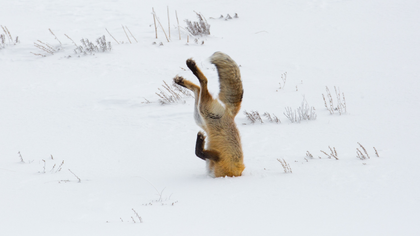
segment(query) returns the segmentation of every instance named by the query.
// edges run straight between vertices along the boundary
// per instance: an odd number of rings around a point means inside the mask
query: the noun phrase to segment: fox
[[[178,75],[173,79],[176,84],[185,88],[193,92],[195,98],[194,105],[194,117],[196,124],[205,132],[199,131],[197,134],[195,153],[198,158],[206,161],[207,172],[211,177],[241,176],[245,166],[243,160],[243,155],[240,134],[234,120],[240,109],[244,92],[239,68],[235,61],[231,59],[228,55],[221,52],[215,52],[210,58],[210,62],[215,65],[218,73],[220,88],[218,98],[214,98],[208,91],[208,81],[206,77],[197,65],[195,61],[191,58],[186,60],[186,65],[197,78],[200,85],[198,85]]]

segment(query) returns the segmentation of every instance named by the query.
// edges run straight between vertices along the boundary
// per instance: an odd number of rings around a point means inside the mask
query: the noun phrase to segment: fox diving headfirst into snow
[[[235,176],[240,176],[245,168],[243,161],[243,155],[239,131],[236,126],[234,119],[240,109],[244,90],[242,84],[239,68],[237,64],[227,55],[220,52],[215,52],[210,59],[211,63],[216,66],[218,73],[220,86],[220,90],[218,99],[214,99],[208,90],[207,84],[208,80],[197,66],[194,60],[190,59],[186,61],[187,66],[198,79],[200,86],[179,76],[174,77],[175,83],[192,91],[195,95],[194,116],[196,122],[205,132],[207,136],[207,146],[205,149],[205,142],[206,138],[203,132],[198,132],[196,144],[195,153],[198,157],[206,161],[209,174],[214,177]]]

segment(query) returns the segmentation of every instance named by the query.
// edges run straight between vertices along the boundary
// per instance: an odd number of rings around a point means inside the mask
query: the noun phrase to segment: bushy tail
[[[219,98],[226,106],[227,110],[229,110],[234,117],[239,112],[244,90],[243,89],[239,68],[235,61],[234,61],[227,55],[221,52],[215,52],[210,59],[211,63],[215,65],[218,71],[219,80],[220,86]]]

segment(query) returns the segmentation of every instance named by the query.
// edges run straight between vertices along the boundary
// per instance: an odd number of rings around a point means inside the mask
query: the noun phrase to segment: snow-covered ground
[[[74,0],[70,1],[28,0],[3,0],[0,5],[0,25],[8,27],[13,39],[18,35],[20,43],[0,49],[0,235],[420,235],[420,158],[419,153],[420,81],[420,5],[417,1],[367,0],[195,1]],[[199,130],[193,119],[193,98],[184,98],[185,103],[161,105],[156,93],[177,74],[195,81],[195,77],[186,69],[185,60],[192,56],[207,76],[212,93],[218,93],[217,72],[207,59],[216,51],[226,52],[240,65],[245,93],[241,111],[236,119],[241,134],[246,168],[241,178],[212,178],[206,175],[204,162],[194,155],[196,134]],[[197,21],[195,11],[203,13],[210,25],[211,35],[187,42],[185,29],[179,41],[175,10],[182,27],[186,28],[185,19]],[[92,41],[103,35],[112,45],[112,51],[79,57],[74,54],[74,44],[64,33],[80,45],[80,39],[87,38]],[[316,109],[317,119],[293,124],[283,114],[286,107],[298,108],[304,98]],[[344,93],[347,109],[345,114],[332,114],[325,108],[322,94],[326,94],[327,85],[336,103],[335,86]],[[273,112],[283,123],[250,124],[243,111]],[[167,32],[167,6],[170,13],[171,41],[167,42],[161,28],[155,40],[152,6]],[[39,40],[61,50],[43,58],[30,53],[48,54],[34,46]],[[366,149],[371,159],[361,160],[355,156],[360,142]],[[329,146],[336,149],[339,160],[329,158],[319,150],[330,153]],[[128,42],[122,26],[126,26],[138,41]],[[294,173],[286,173],[277,159],[285,159]],[[226,21],[217,17],[228,14],[240,17]],[[281,77],[287,71],[286,84],[280,90]],[[105,28],[119,41],[124,43],[118,44],[110,37]],[[307,150],[315,157],[306,157]]]

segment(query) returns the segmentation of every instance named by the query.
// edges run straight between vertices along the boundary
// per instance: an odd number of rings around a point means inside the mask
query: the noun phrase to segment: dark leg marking
[[[219,119],[223,116],[218,114],[212,113],[208,113],[208,117],[211,119]]]
[[[188,68],[192,71],[195,76],[198,76],[197,71],[197,67],[195,61],[191,59],[188,59],[186,62]]]
[[[196,147],[196,156],[204,160],[208,159],[210,160],[217,161],[215,162],[219,161],[219,153],[215,151],[205,150],[204,149],[204,144],[205,138],[203,133],[202,132],[198,132],[197,136]]]

